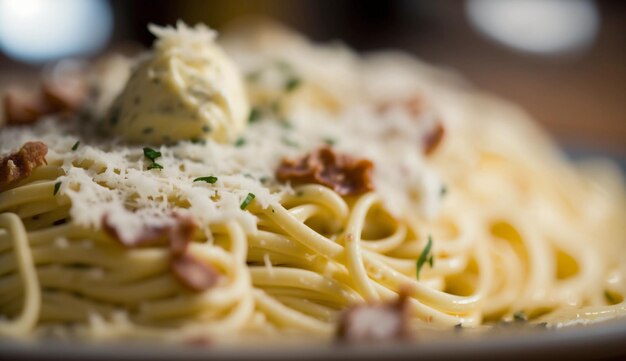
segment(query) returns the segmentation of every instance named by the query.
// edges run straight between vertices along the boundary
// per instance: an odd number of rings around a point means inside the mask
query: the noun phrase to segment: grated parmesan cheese
[[[61,163],[66,174],[58,179],[63,183],[60,193],[70,197],[72,204],[70,214],[74,222],[86,227],[98,228],[106,213],[124,237],[133,238],[146,226],[161,226],[170,221],[171,211],[190,215],[203,226],[234,219],[241,221],[248,232],[254,232],[256,218],[239,207],[248,193],[253,193],[262,208],[277,204],[282,194],[293,191],[290,185],[276,183],[274,172],[284,157],[299,157],[332,140],[334,148],[340,152],[369,159],[375,163],[374,182],[388,209],[396,215],[411,214],[434,217],[439,206],[442,181],[423,156],[421,139],[435,120],[436,114],[428,108],[416,117],[399,105],[381,114],[377,105],[390,100],[386,94],[414,96],[424,87],[419,78],[404,81],[401,91],[381,79],[380,69],[337,46],[315,47],[301,39],[294,42],[258,44],[235,43],[225,44],[243,74],[275,65],[277,58],[288,64],[302,84],[290,92],[277,93],[275,88],[266,88],[268,96],[278,96],[274,100],[286,104],[279,112],[264,114],[262,118],[248,125],[241,135],[241,142],[221,143],[208,138],[204,144],[182,141],[172,145],[154,148],[163,154],[157,160],[163,169],[146,169],[151,161],[143,156],[143,144],[126,144],[117,139],[107,139],[82,132],[78,119],[63,123],[48,118],[28,128],[7,128],[0,130],[0,152],[5,153],[29,140],[41,140],[49,146],[48,163]],[[330,109],[315,101],[320,97],[332,100],[341,107]],[[217,176],[217,183],[193,182],[196,177]],[[314,55],[328,63],[312,68],[311,59]],[[353,93],[348,97],[337,93],[336,89],[353,89]],[[262,84],[255,84],[257,93],[265,91]],[[75,152],[69,150],[79,140],[81,145]],[[245,60],[247,53],[254,61]],[[300,53],[293,50],[307,49]]]

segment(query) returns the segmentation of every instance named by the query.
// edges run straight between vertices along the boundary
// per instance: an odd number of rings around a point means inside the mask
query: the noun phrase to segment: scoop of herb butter
[[[249,108],[242,78],[236,66],[215,41],[216,33],[201,24],[191,28],[179,21],[177,28],[150,26],[150,31],[158,37],[153,53],[143,59],[137,64],[124,88],[113,104],[104,125],[113,133],[128,141],[159,144],[187,140],[196,141],[210,138],[219,142],[228,142],[236,138],[246,127]]]

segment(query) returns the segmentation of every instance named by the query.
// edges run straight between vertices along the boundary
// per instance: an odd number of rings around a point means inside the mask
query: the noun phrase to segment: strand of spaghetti
[[[0,195],[0,212],[4,212],[16,206],[34,202],[49,200],[56,196],[54,194],[55,181],[41,181],[43,182],[30,183],[20,187],[1,192]],[[65,197],[61,195],[57,195],[60,197]],[[68,202],[65,199],[64,202]]]
[[[221,307],[225,305],[231,305],[239,299],[245,296],[245,293],[251,289],[250,276],[245,266],[244,268],[246,253],[246,238],[240,226],[232,221],[227,224],[213,227],[227,232],[232,243],[231,256],[229,275],[230,280],[224,285],[213,288],[196,295],[193,294],[183,298],[177,298],[146,302],[141,305],[139,315],[144,319],[156,319],[178,317],[198,312],[205,308],[214,307]],[[195,248],[193,252],[198,252]]]
[[[279,296],[275,298],[286,306],[297,310],[298,311],[325,322],[336,322],[338,318],[338,311],[330,307],[325,306],[300,297],[284,296]]]
[[[18,335],[23,336],[31,332],[36,325],[41,307],[41,301],[40,286],[30,250],[26,231],[19,217],[12,213],[2,213],[0,216],[0,228],[4,228],[12,237],[14,244],[15,256],[20,272],[20,276],[23,288],[23,305],[20,314],[13,320],[8,322],[4,321],[0,321],[0,334],[9,336],[14,335]]]
[[[17,188],[25,185],[30,184],[41,181],[49,180],[53,180],[64,174],[64,170],[57,165],[51,164],[43,165],[36,168],[32,171],[31,175],[24,179],[14,184],[9,185],[5,190]]]
[[[396,248],[406,240],[407,234],[407,227],[403,223],[399,223],[392,234],[387,237],[379,239],[361,239],[361,244],[363,248],[380,253],[385,253],[392,250]]]
[[[449,314],[436,307],[443,306],[440,304],[429,306],[424,304],[418,300],[412,297],[408,299],[409,303],[410,314],[423,320],[429,323],[437,323],[442,325],[453,326],[462,323],[469,326],[474,325],[478,325],[480,322],[482,314],[476,309],[470,309],[465,313],[453,314]],[[397,293],[390,289],[380,284],[376,284],[375,286],[382,299],[389,299],[387,300],[397,299]]]
[[[490,249],[495,260],[494,274],[496,277],[494,284],[487,297],[484,298],[482,306],[486,314],[493,314],[506,311],[507,307],[514,302],[516,298],[520,296],[523,284],[523,266],[518,256],[515,252],[510,243],[501,241],[495,242],[495,240],[490,243]]]
[[[68,197],[58,197],[60,198],[48,199],[44,201],[26,203],[16,208],[15,213],[17,213],[19,217],[23,219],[36,216],[42,215],[49,212],[59,208],[61,206],[65,206],[70,204]]]
[[[452,295],[426,287],[413,278],[405,276],[399,273],[383,263],[364,254],[363,257],[364,263],[370,277],[386,287],[397,290],[407,286],[412,288],[416,297],[421,301],[431,305],[436,305],[441,308],[444,312],[456,312],[458,313],[467,312],[476,308],[481,297],[475,296],[465,297]]]
[[[69,217],[69,213],[70,205],[64,205],[57,208],[53,210],[41,215],[36,219],[23,219],[24,226],[29,230],[35,230],[48,227],[58,222],[63,222]]]
[[[126,264],[141,264],[151,262],[162,264],[169,257],[167,249],[157,249],[159,248],[126,250],[104,249],[98,248],[98,253],[94,252],[94,249],[81,246],[83,245],[69,244],[61,248],[55,245],[37,247],[32,249],[32,254],[33,260],[36,265],[43,264],[81,264],[100,267],[113,270],[124,270]],[[0,257],[0,276],[16,269],[16,261],[8,255],[2,254]]]
[[[341,299],[352,303],[356,303],[362,300],[358,293],[342,284],[315,272],[300,269],[283,267],[274,267],[273,272],[269,273],[265,267],[251,266],[249,270],[255,287],[275,286],[314,290],[334,299]]]
[[[314,231],[291,215],[287,209],[279,205],[275,205],[261,211],[277,225],[296,240],[312,250],[332,258],[336,257],[343,252],[343,247]]]
[[[360,197],[355,204],[351,212],[343,239],[345,245],[346,265],[351,276],[354,281],[356,288],[367,301],[374,301],[379,299],[378,295],[370,282],[361,257],[361,248],[360,244],[362,231],[367,213],[372,205],[376,203],[378,199],[375,193],[369,193]]]
[[[344,199],[338,194],[329,188],[315,184],[307,184],[295,188],[295,195],[286,194],[282,197],[280,202],[284,207],[288,208],[292,206],[292,204],[313,203],[322,205],[333,213],[339,223],[344,222],[347,217],[349,212],[349,208]]]
[[[246,324],[252,316],[255,308],[255,303],[251,294],[245,294],[235,305],[231,311],[226,313],[224,318],[212,319],[210,323],[191,323],[183,328],[178,336],[184,339],[195,335],[210,336],[216,337],[220,336],[224,337],[245,327]]]
[[[257,306],[265,312],[268,317],[272,319],[280,325],[286,327],[292,327],[296,329],[320,334],[329,335],[333,333],[334,327],[328,324],[306,315],[291,308],[285,306],[276,300],[266,294],[262,290],[255,289],[253,292]]]

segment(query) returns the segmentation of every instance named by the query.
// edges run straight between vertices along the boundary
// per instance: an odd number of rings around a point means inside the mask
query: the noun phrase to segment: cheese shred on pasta
[[[0,154],[10,154],[27,141],[40,141],[48,145],[47,164],[36,168],[29,177],[0,190],[0,336],[26,337],[59,333],[90,339],[162,338],[179,342],[200,336],[220,341],[236,341],[248,337],[276,338],[292,334],[328,340],[335,334],[341,313],[353,305],[395,300],[400,289],[408,292],[410,329],[476,327],[510,319],[520,311],[533,321],[559,325],[590,322],[625,315],[626,286],[626,193],[620,169],[603,160],[573,165],[526,115],[513,106],[468,88],[460,79],[400,54],[382,53],[360,57],[340,45],[318,46],[286,30],[274,27],[233,29],[219,40],[236,65],[248,100],[227,98],[241,93],[235,85],[230,92],[202,88],[196,83],[177,83],[178,90],[194,92],[192,97],[180,96],[196,108],[185,108],[180,122],[196,122],[195,111],[226,136],[192,138],[186,131],[212,132],[198,122],[177,133],[176,98],[167,98],[165,110],[151,94],[149,107],[139,88],[121,91],[134,97],[120,98],[102,112],[102,98],[113,99],[122,86],[117,83],[113,97],[103,85],[114,75],[94,72],[101,95],[87,116],[63,121],[54,115],[29,126],[0,128]],[[373,191],[345,197],[325,185],[279,182],[274,174],[284,158],[297,159],[322,146],[373,163]],[[166,243],[126,248],[103,228],[104,217],[110,221],[123,239],[135,239],[145,231],[174,224],[172,213],[191,218],[198,226],[187,251],[194,259],[215,269],[220,276],[214,286],[195,292],[174,275],[171,268],[172,251]],[[198,64],[174,45],[186,36],[209,43],[215,37],[190,35],[208,29],[180,26],[176,29],[154,30],[173,52],[158,58],[177,62],[176,71],[188,71],[180,82],[196,80],[189,64]],[[122,126],[112,113],[116,105],[125,104],[123,121],[133,125],[133,112],[170,111],[153,130],[132,128],[132,144],[117,136]],[[227,128],[230,111],[240,119],[239,104],[251,113],[246,127]],[[444,130],[434,151],[423,151],[437,126]],[[160,153],[156,159],[146,158],[144,147]],[[149,113],[140,113],[141,126],[150,125]],[[121,73],[128,74],[128,62],[121,62]],[[210,58],[201,70],[211,74]],[[173,133],[190,139],[164,139]],[[219,109],[219,120],[212,121],[213,109]],[[238,79],[230,67],[227,79]]]

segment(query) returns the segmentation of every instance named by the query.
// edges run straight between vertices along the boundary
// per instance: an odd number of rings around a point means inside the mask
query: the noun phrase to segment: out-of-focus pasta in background
[[[0,0],[0,88],[34,82],[40,69],[46,64],[67,56],[89,58],[113,51],[131,53],[150,45],[153,40],[146,27],[147,23],[172,24],[178,19],[191,23],[203,22],[219,30],[235,19],[250,15],[268,16],[286,24],[318,41],[339,40],[360,51],[384,49],[402,49],[428,62],[458,71],[480,88],[499,95],[521,105],[538,120],[566,147],[587,152],[599,152],[626,158],[626,1],[552,0],[379,1],[370,0],[300,1],[278,0],[149,1],[99,0]]]

